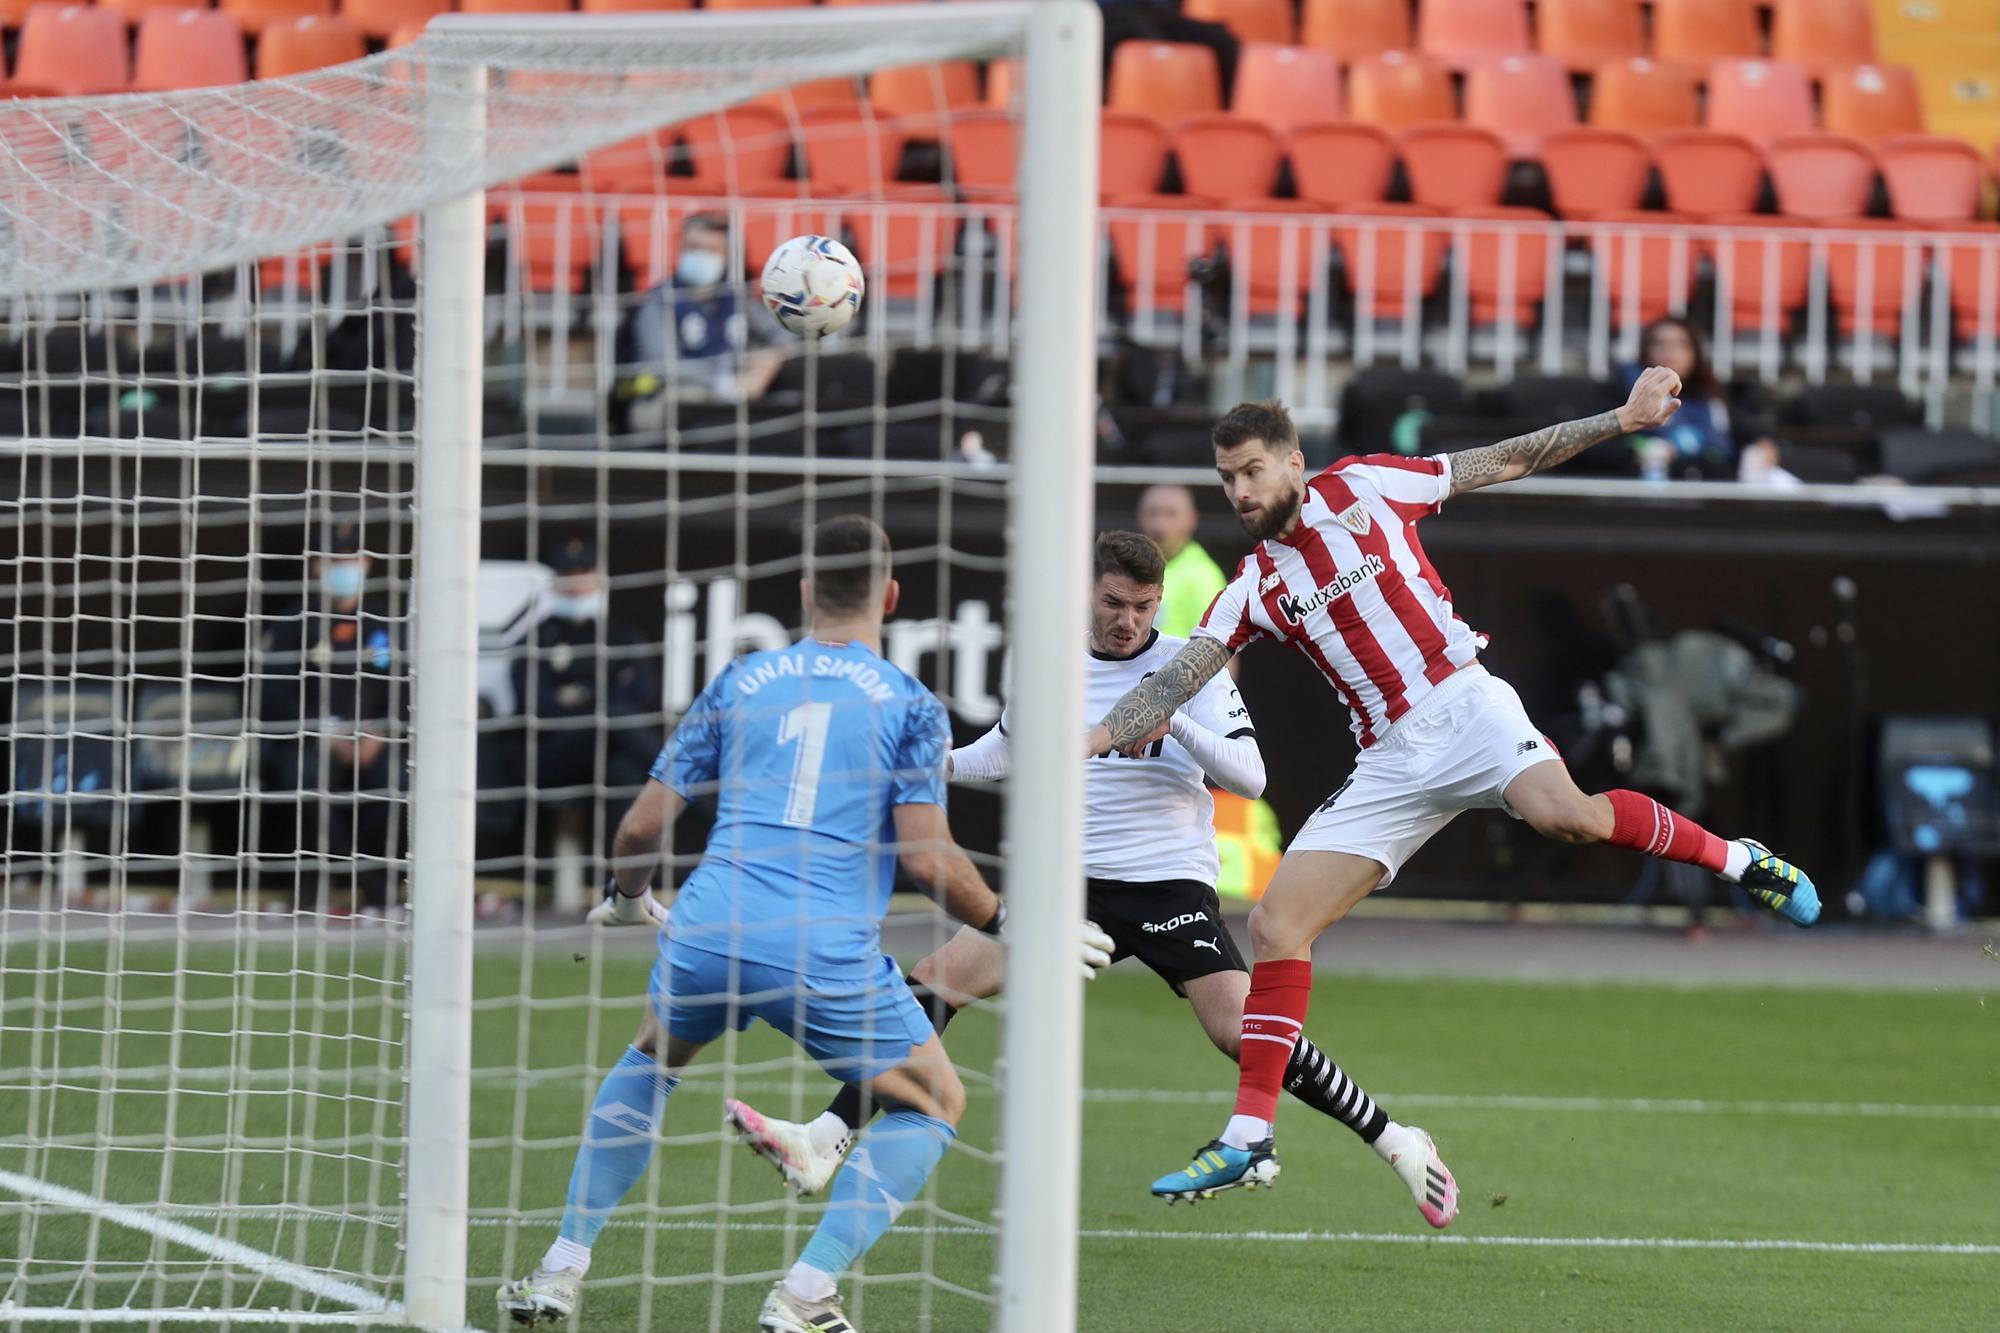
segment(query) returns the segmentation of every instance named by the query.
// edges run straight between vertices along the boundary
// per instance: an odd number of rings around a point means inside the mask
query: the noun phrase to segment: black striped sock
[[[1284,1088],[1297,1099],[1346,1125],[1357,1133],[1365,1143],[1373,1144],[1390,1122],[1387,1113],[1329,1057],[1309,1040],[1300,1036],[1284,1075]]]

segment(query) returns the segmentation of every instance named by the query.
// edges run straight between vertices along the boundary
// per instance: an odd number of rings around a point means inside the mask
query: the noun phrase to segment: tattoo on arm
[[[1110,734],[1113,747],[1121,749],[1140,740],[1168,721],[1175,711],[1198,693],[1204,684],[1226,665],[1232,653],[1218,640],[1203,636],[1192,639],[1164,667],[1146,678],[1115,703],[1102,721]]]
[[[1588,418],[1565,422],[1491,445],[1458,453],[1452,456],[1452,495],[1532,475],[1559,465],[1592,445],[1625,433],[1618,410]]]

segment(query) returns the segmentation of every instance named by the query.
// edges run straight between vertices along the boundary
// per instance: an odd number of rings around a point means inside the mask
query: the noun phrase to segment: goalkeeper
[[[692,798],[713,794],[717,813],[705,855],[674,903],[672,938],[663,936],[638,1037],[605,1079],[587,1119],[558,1236],[530,1277],[501,1287],[499,1309],[519,1324],[567,1321],[576,1309],[593,1242],[609,1213],[646,1172],[661,1112],[681,1073],[709,1042],[758,1018],[794,1039],[835,1078],[860,1082],[887,1110],[833,1182],[830,1206],[793,1268],[769,1293],[758,1319],[764,1333],[852,1333],[834,1283],[917,1195],[954,1137],[966,1095],[945,1049],[879,938],[897,861],[958,919],[994,933],[1002,915],[999,901],[950,834],[945,812],[947,721],[943,707],[920,683],[879,656],[882,622],[898,602],[886,535],[866,518],[844,515],[814,528],[803,595],[811,635],[788,649],[748,654],[732,663],[692,704],[617,832],[619,868],[593,921],[654,926],[666,916],[648,887],[663,835]]]

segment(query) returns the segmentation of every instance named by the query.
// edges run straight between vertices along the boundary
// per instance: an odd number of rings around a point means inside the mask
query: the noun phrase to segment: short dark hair
[[[862,610],[887,577],[890,564],[890,542],[885,532],[875,522],[859,514],[844,514],[820,521],[811,532],[808,578],[815,603],[822,612],[841,614]]]
[[[1130,531],[1106,531],[1097,537],[1095,547],[1094,578],[1116,575],[1144,585],[1157,586],[1164,583],[1165,557],[1156,543],[1142,534]]]
[[[720,211],[710,211],[693,212],[683,223],[683,234],[695,231],[707,231],[727,234],[729,224],[727,215]]]
[[[1212,433],[1212,444],[1218,449],[1234,447],[1252,440],[1261,440],[1270,452],[1283,453],[1298,449],[1299,441],[1296,429],[1287,409],[1279,399],[1239,403],[1217,422]]]

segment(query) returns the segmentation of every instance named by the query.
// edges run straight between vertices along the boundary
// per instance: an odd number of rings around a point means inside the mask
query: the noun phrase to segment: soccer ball
[[[762,300],[785,329],[804,338],[819,338],[846,328],[860,307],[864,289],[863,271],[851,252],[838,240],[820,235],[803,235],[785,241],[769,256],[761,276]]]

